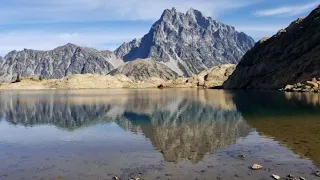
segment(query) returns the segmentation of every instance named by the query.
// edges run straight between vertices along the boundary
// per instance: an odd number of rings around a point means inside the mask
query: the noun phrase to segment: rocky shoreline
[[[71,75],[61,79],[42,79],[38,77],[23,78],[19,78],[15,81],[10,83],[4,83],[0,84],[0,90],[26,90],[49,89],[105,89],[128,88],[197,88],[202,88],[209,89],[214,88],[221,87],[223,83],[232,73],[235,69],[236,65],[232,64],[225,64],[223,65],[215,66],[208,70],[204,71],[197,75],[188,78],[180,77],[173,79],[168,80],[157,77],[151,77],[141,81],[141,78],[137,78],[120,74],[112,76],[112,75],[84,74]]]
[[[286,85],[286,87],[279,90],[282,90],[280,91],[293,92],[307,92],[320,93],[320,78],[313,78],[312,80],[300,83],[298,83],[291,85]]]

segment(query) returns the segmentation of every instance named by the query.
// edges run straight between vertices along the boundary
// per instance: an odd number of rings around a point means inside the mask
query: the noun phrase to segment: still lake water
[[[125,179],[137,178],[146,179],[191,179],[271,179],[272,173],[284,177],[291,174],[309,179],[320,179],[313,174],[320,166],[320,95],[268,91],[262,92],[181,89],[151,90],[129,90],[71,90],[25,91],[0,91],[0,179],[7,180],[31,179],[58,180],[96,180],[111,179],[115,176]],[[256,163],[263,165],[264,170],[254,171],[249,168]],[[238,158],[238,154],[246,155],[244,159]]]

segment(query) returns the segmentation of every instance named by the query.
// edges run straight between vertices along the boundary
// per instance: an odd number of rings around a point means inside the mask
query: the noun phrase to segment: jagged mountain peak
[[[51,51],[59,50],[57,51],[64,49],[73,50],[77,50],[75,49],[83,47],[72,43],[67,43],[67,44],[60,46],[59,46]]]
[[[201,11],[191,8],[186,12],[187,17],[188,16],[192,16],[205,17],[203,13]]]
[[[158,61],[167,65],[181,75],[190,76],[198,73],[204,70],[220,64],[237,64],[246,51],[250,49],[254,44],[254,40],[250,37],[243,33],[237,32],[234,27],[226,25],[203,15],[200,11],[191,8],[190,10],[185,13],[178,12],[174,7],[173,9],[165,9],[159,20],[154,23],[150,30],[138,43],[134,41],[124,44],[115,51],[115,54],[126,61],[132,61],[138,59],[149,59]]]

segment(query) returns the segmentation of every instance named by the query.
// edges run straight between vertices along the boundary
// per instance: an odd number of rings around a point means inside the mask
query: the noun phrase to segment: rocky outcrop
[[[178,76],[178,74],[165,65],[162,64],[158,62],[147,60],[143,60],[139,59],[125,64],[114,70],[109,73],[111,75],[117,75],[122,74],[134,80],[144,81],[150,78],[160,78],[165,80],[176,79]]]
[[[140,46],[141,40],[142,39],[133,39],[131,42],[127,43],[126,42],[124,43],[118,48],[114,51],[115,55],[119,58],[123,59],[127,59],[127,57],[131,56],[129,55],[135,53],[136,49]]]
[[[320,6],[310,13],[310,15],[303,19],[301,18],[291,23],[291,25],[285,29],[281,30],[275,35],[269,39],[265,39],[259,42],[249,51],[246,54],[238,65],[235,71],[224,84],[224,88],[244,88],[277,89],[283,88],[288,84],[293,84],[301,82],[305,82],[315,77],[320,77]]]
[[[312,80],[301,83],[297,83],[292,85],[286,85],[285,88],[280,89],[283,91],[294,92],[312,92],[319,93],[320,91],[320,78],[313,78]]]
[[[23,51],[12,51],[5,56],[3,60],[0,60],[0,82],[11,82],[16,80],[17,76],[26,77],[38,76],[44,79],[58,79],[69,75],[76,74],[94,73],[95,74],[106,74],[123,63],[122,59],[118,59],[111,51],[98,51],[94,49],[77,46],[72,44],[68,44],[49,51],[40,51],[24,49]]]
[[[163,87],[177,87],[175,88],[182,87],[193,87],[214,88],[220,88],[223,84],[226,79],[230,76],[237,66],[233,64],[222,64],[224,65],[215,66],[209,69],[204,71],[197,75],[195,75],[189,78],[179,78],[172,80],[167,81],[163,84]]]
[[[165,10],[159,20],[153,25],[148,34],[147,34],[140,40],[134,40],[131,42],[124,44],[115,51],[117,57],[122,58],[126,61],[132,61],[139,58],[144,59],[149,58],[166,64],[180,75],[190,76],[217,65],[230,63],[234,64],[238,63],[247,50],[254,46],[254,40],[245,34],[235,31],[235,28],[221,23],[205,16],[199,11],[192,9],[190,9],[186,14],[178,12],[174,8],[171,10]]]

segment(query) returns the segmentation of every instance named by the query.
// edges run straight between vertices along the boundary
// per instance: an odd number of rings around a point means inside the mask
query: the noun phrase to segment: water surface
[[[312,173],[320,167],[320,99],[318,94],[304,94],[267,91],[262,92],[180,89],[170,89],[166,90],[61,90],[39,91],[0,91],[0,171],[0,179],[84,179],[112,179],[115,175],[124,180],[139,177],[143,179],[270,179],[271,174],[303,176],[308,179],[317,179]],[[263,165],[265,169],[258,171],[253,171],[249,168],[255,163]],[[238,154],[246,155],[244,159],[238,158]]]

